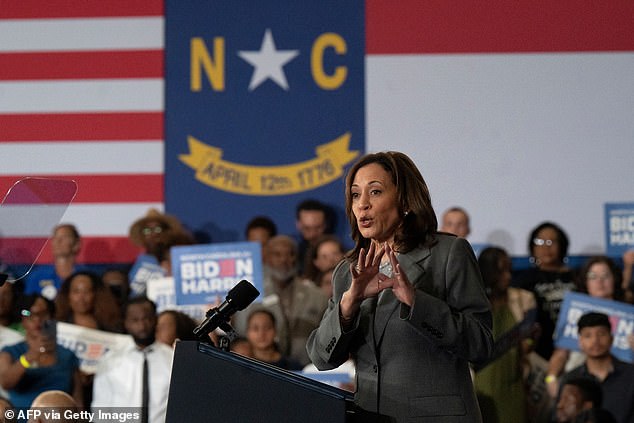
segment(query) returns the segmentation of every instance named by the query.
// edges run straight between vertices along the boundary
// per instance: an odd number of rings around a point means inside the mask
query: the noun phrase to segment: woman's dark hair
[[[171,315],[174,320],[176,328],[176,336],[179,340],[186,341],[190,340],[193,341],[198,340],[197,336],[193,333],[194,329],[198,326],[194,319],[188,315],[182,312],[175,310],[165,310],[159,313],[158,318],[159,318],[163,315]]]
[[[341,250],[342,254],[345,254],[344,246],[338,237],[332,234],[324,234],[317,238],[314,243],[310,244],[307,250],[304,265],[304,273],[303,277],[318,284],[318,279],[321,275],[322,271],[315,266],[314,261],[317,257],[319,249],[322,245],[328,242],[332,242],[338,244]]]
[[[271,320],[273,324],[274,327],[277,328],[276,323],[277,325],[277,320],[274,314],[270,311],[266,309],[262,308],[257,308],[256,310],[252,311],[249,315],[247,319],[247,326],[249,325],[253,317],[257,314],[264,314],[268,316]]]
[[[368,154],[360,158],[350,169],[347,175],[345,184],[346,212],[351,229],[351,236],[355,243],[354,249],[348,254],[348,258],[353,261],[357,259],[361,248],[368,249],[371,240],[364,238],[358,228],[356,218],[352,210],[352,194],[351,187],[358,171],[364,166],[375,163],[381,166],[390,176],[396,188],[399,213],[403,217],[394,237],[394,250],[401,253],[407,253],[420,245],[433,242],[438,224],[436,215],[431,202],[431,197],[427,186],[420,172],[412,160],[406,155],[399,152],[390,151]]]
[[[500,264],[500,260],[509,258],[507,252],[501,248],[497,247],[488,247],[482,250],[478,258],[478,262],[487,295],[490,298],[498,293],[501,273]]]
[[[23,295],[18,299],[17,308],[22,316],[25,311],[29,311],[33,305],[38,299],[42,299],[46,304],[47,309],[51,317],[55,316],[55,303],[47,298],[40,294],[29,294]]]
[[[90,280],[94,294],[93,314],[100,329],[117,332],[122,332],[122,316],[120,307],[115,297],[109,289],[103,283],[100,277],[95,273],[88,271],[79,271],[72,274],[63,282],[57,295],[55,301],[57,308],[56,318],[60,321],[67,322],[71,321],[73,313],[70,306],[69,295],[72,282],[77,276],[85,276]]]
[[[24,289],[24,285],[23,280],[18,280],[12,283],[6,282],[5,281],[5,285],[8,285],[8,291],[3,294],[3,295],[7,294],[11,296],[9,308],[6,312],[5,317],[7,320],[7,325],[15,324],[20,322],[21,320],[20,310],[18,306],[18,302],[20,298],[23,294]]]
[[[620,269],[612,259],[606,256],[594,256],[587,260],[582,267],[578,275],[578,289],[582,292],[588,294],[587,285],[587,276],[590,269],[593,265],[600,263],[607,265],[613,278],[614,287],[613,288],[613,299],[617,301],[623,301],[624,299],[625,293],[622,287],[622,274]]]
[[[563,229],[555,223],[547,221],[540,224],[535,228],[531,231],[528,241],[528,250],[530,253],[531,257],[534,257],[534,250],[535,246],[534,241],[540,231],[547,228],[552,229],[557,233],[558,249],[558,257],[559,261],[563,263],[564,259],[568,254],[569,241],[568,237]]]
[[[256,228],[261,228],[268,232],[270,238],[271,238],[277,235],[277,227],[271,218],[264,216],[256,216],[248,222],[245,231],[245,237],[247,237],[251,229]]]

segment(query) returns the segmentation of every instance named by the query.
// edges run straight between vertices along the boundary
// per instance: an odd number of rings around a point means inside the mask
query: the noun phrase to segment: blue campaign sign
[[[614,338],[611,350],[611,354],[624,361],[634,363],[634,351],[630,348],[627,337],[634,332],[634,305],[592,297],[584,294],[567,292],[561,306],[555,332],[555,345],[560,348],[579,351],[577,322],[582,315],[591,311],[603,313],[609,316]]]
[[[626,250],[634,249],[634,203],[605,203],[605,223],[606,245],[606,255],[613,257],[621,257]]]
[[[228,291],[234,287],[237,283],[244,279],[253,284],[259,291],[263,293],[261,247],[259,243],[249,242],[225,243],[176,247],[171,248],[172,269],[176,294],[176,304],[180,305],[197,304],[216,304],[224,300]]]
[[[343,176],[353,161],[364,152],[365,138],[364,65],[365,61],[364,0],[304,2],[289,0],[236,1],[220,2],[205,0],[166,0],[166,138],[165,201],[167,211],[178,216],[196,235],[200,242],[230,242],[243,240],[246,223],[256,215],[267,215],[274,220],[280,233],[293,234],[295,230],[295,206],[307,198],[317,199],[331,206],[335,215],[335,232],[347,240],[348,232],[343,205]]]
[[[133,266],[129,272],[130,290],[130,295],[133,296],[145,295],[148,281],[152,279],[164,277],[165,275],[165,270],[160,265],[154,256],[145,254],[141,254],[137,258]]]

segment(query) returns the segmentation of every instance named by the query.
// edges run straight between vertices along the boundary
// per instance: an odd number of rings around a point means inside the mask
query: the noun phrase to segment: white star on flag
[[[255,67],[249,86],[249,91],[252,91],[269,78],[285,90],[288,90],[288,83],[282,67],[297,56],[300,52],[297,50],[277,50],[270,29],[266,29],[262,42],[261,47],[259,51],[239,51],[238,55],[250,64]]]

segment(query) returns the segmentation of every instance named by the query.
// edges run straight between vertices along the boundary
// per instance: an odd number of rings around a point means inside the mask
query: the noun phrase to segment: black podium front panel
[[[205,422],[278,422],[325,423],[345,422],[347,418],[353,414],[352,394],[348,392],[281,369],[200,343],[193,341],[183,341],[176,344],[169,396],[166,422],[171,423],[178,423],[186,421]]]

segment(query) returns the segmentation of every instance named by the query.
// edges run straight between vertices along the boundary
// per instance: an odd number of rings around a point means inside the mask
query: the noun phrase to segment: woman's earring
[[[404,213],[404,217],[407,217],[409,213],[409,211],[405,211]]]

